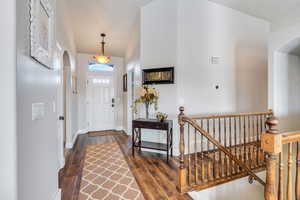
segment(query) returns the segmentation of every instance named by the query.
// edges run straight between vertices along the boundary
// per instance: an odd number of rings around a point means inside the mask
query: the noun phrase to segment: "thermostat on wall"
[[[210,63],[216,65],[220,63],[220,57],[215,56],[211,56],[210,59]]]

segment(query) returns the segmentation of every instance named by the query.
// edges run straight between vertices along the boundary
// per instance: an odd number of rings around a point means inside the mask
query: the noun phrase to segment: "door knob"
[[[59,120],[61,121],[65,120],[64,116],[59,116]]]

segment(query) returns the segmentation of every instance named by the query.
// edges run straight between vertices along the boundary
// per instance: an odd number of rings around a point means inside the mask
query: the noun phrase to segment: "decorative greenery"
[[[168,118],[168,115],[166,113],[158,112],[156,116],[156,117],[159,121],[163,121]]]
[[[134,103],[134,110],[137,115],[137,104],[142,103],[150,105],[154,104],[155,111],[156,109],[157,111],[158,107],[159,91],[157,89],[149,87],[150,86],[145,86],[143,87],[138,89],[139,98],[136,99]]]

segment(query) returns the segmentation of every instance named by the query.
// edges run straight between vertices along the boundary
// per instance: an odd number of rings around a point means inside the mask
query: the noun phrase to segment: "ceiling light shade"
[[[104,56],[96,56],[94,57],[98,63],[102,64],[106,64],[110,62],[110,57]]]
[[[103,54],[95,56],[94,55],[94,59],[99,63],[102,64],[106,64],[110,62],[110,57],[105,56],[105,43],[104,39],[106,36],[107,35],[103,33],[101,34],[102,40],[101,44],[102,46],[102,51],[101,53]]]

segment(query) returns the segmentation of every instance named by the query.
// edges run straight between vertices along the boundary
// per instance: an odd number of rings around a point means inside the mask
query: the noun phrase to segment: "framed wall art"
[[[72,90],[73,94],[78,94],[78,78],[76,73],[72,73]]]
[[[144,85],[155,84],[174,84],[174,67],[170,67],[166,68],[162,68],[148,69],[144,69],[143,72],[143,83]]]
[[[49,69],[53,68],[52,56],[52,52],[53,30],[54,32],[53,25],[53,10],[51,5],[48,0],[30,0],[30,51],[31,57]]]
[[[127,92],[127,74],[126,74],[124,75],[123,76],[123,92]]]

